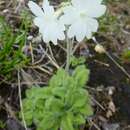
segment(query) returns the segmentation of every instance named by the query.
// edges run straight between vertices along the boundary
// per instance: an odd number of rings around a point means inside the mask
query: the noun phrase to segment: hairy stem
[[[66,68],[65,68],[68,73],[69,71],[70,64],[70,60],[72,53],[71,55],[72,49],[72,45],[73,47],[72,40],[70,40],[67,36],[66,40],[67,48],[67,53],[66,64]]]

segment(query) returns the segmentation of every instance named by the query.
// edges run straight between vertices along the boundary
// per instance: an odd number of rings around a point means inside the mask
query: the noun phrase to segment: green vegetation
[[[127,49],[123,51],[122,54],[121,59],[126,62],[130,62],[130,50],[128,49]]]
[[[107,11],[104,18],[103,16],[100,20],[100,29],[99,27],[101,33],[102,31],[103,35],[104,33],[109,31],[110,32],[118,32],[117,29],[118,31],[119,27],[117,27],[117,18],[108,12]]]
[[[5,128],[5,123],[2,123],[4,122],[0,120],[0,128],[3,128],[1,129]]]
[[[49,86],[40,88],[41,87],[31,87],[33,88],[27,90],[26,93],[26,97],[23,101],[23,110],[25,118],[27,125],[31,125],[33,122],[36,126],[38,130],[58,130],[59,127],[63,130],[78,130],[81,125],[85,124],[86,120],[87,117],[93,114],[93,112],[90,103],[90,97],[87,91],[84,87],[85,87],[86,81],[88,81],[89,75],[89,70],[84,67],[86,66],[78,66],[72,74],[71,77],[64,69],[60,69],[56,72],[58,73],[52,77],[49,83]]]
[[[0,71],[1,75],[2,75],[7,78],[9,78],[11,76],[11,72],[16,69],[19,68],[23,67],[27,62],[28,61],[26,56],[24,55],[22,51],[22,47],[23,47],[26,41],[26,30],[20,30],[16,32],[14,32],[14,31],[6,22],[3,17],[0,17]]]
[[[86,60],[85,57],[81,56],[78,58],[74,56],[71,57],[71,62],[70,60],[72,67],[74,67],[78,65],[84,64]]]

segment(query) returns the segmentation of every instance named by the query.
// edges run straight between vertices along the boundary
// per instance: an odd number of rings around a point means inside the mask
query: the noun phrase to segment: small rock
[[[25,130],[25,128],[20,124],[21,123],[16,120],[12,118],[9,118],[6,123],[7,129],[8,130]]]
[[[104,123],[102,125],[103,130],[120,130],[120,125],[117,123],[112,124]]]
[[[30,34],[27,38],[27,40],[31,41],[33,38],[32,34],[31,36]]]

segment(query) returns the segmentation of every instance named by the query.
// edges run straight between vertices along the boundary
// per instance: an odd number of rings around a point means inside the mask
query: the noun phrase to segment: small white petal
[[[38,25],[43,26],[43,21],[44,21],[43,17],[37,17],[34,19],[34,23],[36,26],[40,26]]]
[[[87,30],[86,35],[87,39],[91,39],[92,37],[92,33],[91,29],[87,28]]]
[[[43,5],[42,6],[45,14],[50,14],[50,15],[54,13],[54,7],[49,5],[49,1],[48,0],[44,0],[43,3]]]
[[[76,7],[77,7],[82,4],[82,0],[72,0],[72,4]]]
[[[67,15],[65,14],[60,17],[60,21],[66,25],[68,25],[72,23],[72,19],[69,19],[68,13]]]
[[[78,14],[75,15],[71,13],[70,14],[66,14],[60,17],[60,20],[63,24],[68,25],[73,24],[75,21],[76,20],[78,19],[78,16],[75,16]]]
[[[86,9],[86,14],[90,17],[96,17],[97,18],[101,16],[105,13],[106,9],[106,6],[101,4],[103,0],[72,0],[73,7],[74,6],[77,10],[78,11],[84,10],[85,11]]]
[[[60,18],[60,21],[64,24],[69,25],[73,23],[77,18],[78,20],[78,14],[76,12],[75,8],[72,7],[72,6],[68,6],[65,8],[64,8],[63,12],[64,10],[64,16],[63,14]]]
[[[103,1],[104,0],[97,0],[97,1],[100,5]]]
[[[43,40],[45,43],[49,43],[50,39],[47,35],[42,34],[43,38]]]
[[[59,32],[58,39],[60,40],[64,40],[65,38],[65,36],[63,32]]]
[[[88,18],[90,17],[86,18],[86,27],[87,25],[88,29],[89,27],[92,32],[96,32],[99,26],[99,24],[97,20],[93,18]]]
[[[42,30],[41,31],[43,32],[41,32],[43,35],[43,40],[47,43],[51,41],[51,43],[52,41],[54,45],[57,45],[57,39],[62,40],[66,39],[65,38],[64,32],[63,31],[60,27],[59,24],[54,21],[54,22],[47,26]]]
[[[86,8],[86,12],[89,17],[93,17],[97,18],[101,16],[105,13],[106,9],[106,6],[104,5],[94,5],[92,6],[88,6],[90,7]]]
[[[38,17],[38,16],[42,16],[44,14],[41,8],[35,3],[31,1],[30,2],[29,0],[28,5],[33,14]]]
[[[92,0],[94,1],[90,0],[85,0],[87,4],[88,3],[94,3],[101,4],[103,0]],[[82,1],[83,0],[81,0],[81,1]]]
[[[43,29],[45,30],[41,30],[42,36],[43,34],[43,39],[45,43],[49,43],[50,41],[50,35],[48,29],[48,28]]]
[[[65,31],[66,28],[65,27],[63,22],[59,20],[57,22],[58,26],[58,30]]]
[[[86,0],[72,0],[72,3],[74,7],[80,10],[83,8],[81,7],[84,7]]]
[[[57,37],[54,37],[54,35],[51,39],[52,43],[55,45],[59,44],[57,42]]]
[[[68,37],[72,38],[73,37],[75,36],[78,41],[81,42],[84,38],[86,34],[86,25],[80,21],[76,22],[76,23],[71,25],[68,31]]]
[[[52,42],[54,43],[52,44],[57,45],[58,44],[57,41],[58,40]]]
[[[79,33],[81,34],[77,34],[76,37],[77,41],[80,42],[85,38],[86,34],[86,30],[87,29],[83,30]]]

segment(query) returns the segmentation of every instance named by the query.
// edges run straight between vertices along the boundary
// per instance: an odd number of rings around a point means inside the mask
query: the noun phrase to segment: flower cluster
[[[69,5],[68,5],[63,8],[63,12],[62,15],[57,15],[57,12],[59,11],[55,11],[53,6],[49,5],[49,4],[48,0],[44,0],[42,7],[43,8],[40,7],[35,3],[31,1],[29,1],[28,5],[33,14],[36,16],[34,20],[34,24],[39,28],[39,32],[42,34],[43,38],[43,40],[47,43],[51,41],[52,42],[56,45],[57,44],[57,40],[63,40],[65,39],[65,35],[64,33],[66,30],[68,38],[72,38],[75,37],[78,42],[81,42],[86,36],[89,40],[92,36],[92,33],[96,32],[98,28],[99,25],[97,19],[98,18],[104,14],[106,10],[106,6],[102,4],[102,0],[72,0]],[[67,25],[67,29],[65,28]]]

